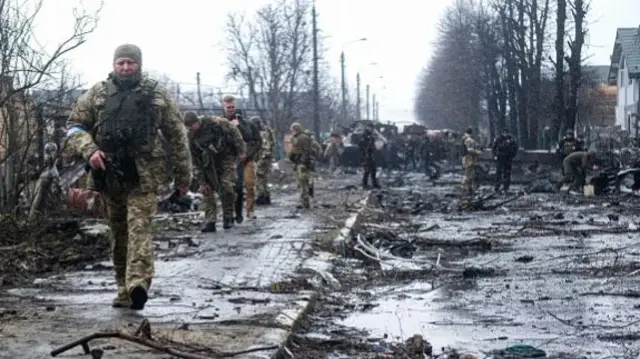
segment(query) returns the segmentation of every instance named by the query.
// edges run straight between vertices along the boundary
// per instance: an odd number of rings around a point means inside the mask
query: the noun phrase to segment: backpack
[[[461,156],[465,156],[469,154],[467,147],[464,142],[464,139],[462,139],[458,146],[458,151],[460,155]]]

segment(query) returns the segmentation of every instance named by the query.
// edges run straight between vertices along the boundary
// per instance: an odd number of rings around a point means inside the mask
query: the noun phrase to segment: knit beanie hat
[[[123,44],[118,47],[115,51],[113,61],[115,61],[120,58],[129,58],[135,61],[140,66],[142,66],[142,54],[140,49],[138,46],[131,44]]]

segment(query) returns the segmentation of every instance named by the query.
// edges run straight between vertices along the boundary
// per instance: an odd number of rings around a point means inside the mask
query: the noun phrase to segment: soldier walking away
[[[330,137],[326,140],[326,147],[324,153],[324,157],[329,163],[329,173],[334,174],[338,166],[339,162],[340,150],[342,143],[339,134],[335,133],[331,133]]]
[[[467,195],[471,196],[477,186],[476,181],[476,173],[477,159],[481,152],[477,147],[477,143],[472,134],[473,132],[471,128],[468,128],[462,138],[462,144],[461,149],[463,157],[462,162],[464,173],[464,177],[462,183],[463,190]]]
[[[594,153],[590,153],[585,151],[578,151],[572,153],[565,157],[563,161],[564,179],[564,185],[573,184],[571,189],[580,193],[583,193],[586,179],[586,171],[592,169],[598,169],[595,165],[596,161],[596,157]]]
[[[272,167],[274,148],[275,150],[275,137],[270,126],[263,124],[258,117],[253,117],[252,122],[259,128],[262,141],[262,146],[260,151],[257,156],[258,159],[256,163],[256,190],[257,196],[256,201],[256,205],[271,205],[270,191],[268,185],[268,177]]]
[[[315,164],[322,155],[323,151],[322,152],[322,147],[319,142],[314,139],[313,134],[310,130],[306,129],[305,132],[311,139],[311,149],[312,147],[311,155],[313,164],[311,168],[310,174],[309,185],[309,195],[312,199],[314,196],[314,177],[313,173],[315,172]]]
[[[434,143],[430,139],[427,133],[425,133],[420,148],[420,156],[422,160],[423,164],[423,169],[428,177],[433,180],[438,178],[440,173],[440,167],[435,163],[434,156],[435,149],[434,148]]]
[[[405,139],[404,146],[403,151],[404,149],[404,157],[405,161],[404,166],[404,171],[408,171],[409,164],[411,164],[411,171],[417,170],[416,161],[416,156],[417,144],[415,140],[412,135],[408,135]]]
[[[191,175],[191,160],[185,128],[175,103],[165,88],[141,72],[142,62],[142,52],[136,45],[124,44],[116,49],[113,59],[113,71],[106,81],[99,82],[77,100],[67,122],[69,128],[67,132],[69,147],[89,162],[95,187],[103,196],[106,202],[110,227],[114,236],[113,257],[117,287],[117,296],[113,303],[115,307],[127,306],[135,310],[143,309],[148,298],[148,291],[154,275],[154,259],[150,225],[157,208],[156,192],[166,172],[165,154],[159,133],[169,142],[177,189],[183,195],[187,193]]]
[[[362,185],[364,189],[368,189],[369,187],[368,181],[370,176],[374,188],[380,188],[376,177],[377,171],[377,166],[375,157],[376,153],[374,127],[369,123],[365,128],[362,138],[360,141],[359,146],[361,150],[364,172],[363,174]]]
[[[245,144],[238,129],[227,120],[223,118],[198,117],[194,112],[187,112],[184,117],[184,122],[189,131],[189,140],[196,176],[200,184],[200,190],[204,197],[203,202],[206,223],[201,232],[215,232],[217,216],[216,192],[222,205],[223,229],[232,229],[234,222],[234,216],[236,172],[237,155],[245,153]]]
[[[237,166],[236,199],[235,212],[236,210],[236,223],[243,223],[243,217],[244,191],[246,188],[246,213],[249,218],[254,218],[255,194],[255,162],[257,154],[261,147],[261,139],[259,131],[253,124],[243,119],[242,110],[236,108],[235,101],[235,97],[228,95],[223,98],[225,117],[237,126],[244,140],[246,147],[246,153],[245,157],[239,159]]]
[[[504,129],[501,134],[497,137],[495,139],[492,146],[492,151],[496,165],[496,176],[495,191],[500,191],[500,186],[503,185],[504,192],[508,192],[511,181],[512,163],[518,151],[518,145],[516,139],[509,133],[507,129]]]
[[[310,178],[310,173],[313,169],[312,152],[312,139],[305,131],[302,125],[295,121],[290,128],[292,135],[291,139],[292,149],[289,154],[289,158],[294,164],[294,169],[300,195],[300,203],[297,207],[306,209],[310,208],[309,182]]]

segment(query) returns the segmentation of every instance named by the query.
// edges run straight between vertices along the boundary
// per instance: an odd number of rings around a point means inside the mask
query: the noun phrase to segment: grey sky
[[[201,72],[203,84],[231,89],[224,82],[226,52],[218,46],[225,36],[223,29],[226,14],[231,11],[255,9],[269,0],[241,0],[227,1],[193,0],[167,1],[129,0],[106,0],[99,26],[88,42],[70,56],[75,70],[82,74],[84,82],[93,83],[104,78],[110,70],[113,51],[117,45],[127,42],[138,44],[142,48],[145,69],[165,73],[179,82],[195,83],[195,72]],[[362,93],[364,98],[364,85],[369,83],[380,100],[380,117],[382,121],[411,122],[416,76],[426,64],[432,50],[436,25],[444,9],[453,0],[433,0],[429,2],[412,0],[379,1],[359,0],[317,0],[319,27],[326,39],[327,59],[331,63],[333,75],[339,79],[339,54],[344,43],[363,37],[368,38],[366,42],[355,43],[345,46],[348,84],[351,92],[355,91],[355,78],[358,71],[362,73]],[[589,43],[590,62],[594,64],[608,64],[617,27],[635,27],[640,25],[640,0],[592,0],[591,20]],[[79,0],[46,1],[38,23],[38,35],[42,42],[54,44],[71,31],[71,9]],[[82,0],[87,7],[97,7],[99,0]],[[369,66],[373,61],[379,65]]]

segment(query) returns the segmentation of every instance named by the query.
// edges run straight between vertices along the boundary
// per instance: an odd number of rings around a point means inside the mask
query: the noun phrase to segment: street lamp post
[[[366,119],[369,120],[370,120],[370,86],[368,83],[366,86]]]
[[[346,123],[347,119],[346,100],[346,94],[345,71],[345,56],[344,49],[347,45],[358,42],[366,41],[368,39],[365,37],[359,39],[347,42],[343,44],[340,58],[341,66],[341,84],[342,116],[343,123]]]
[[[356,78],[356,84],[357,82],[356,91],[356,120],[359,121],[361,120],[361,106],[360,102],[361,98],[360,93],[360,74],[358,71]]]

